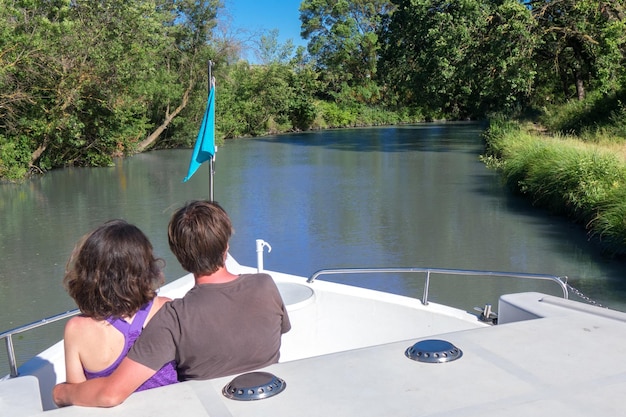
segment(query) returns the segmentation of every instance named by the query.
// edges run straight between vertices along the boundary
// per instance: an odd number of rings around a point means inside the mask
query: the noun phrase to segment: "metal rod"
[[[212,68],[213,64],[212,60],[208,60],[208,92],[209,96],[212,88]]]
[[[209,161],[209,168],[210,172],[209,183],[209,201],[213,202],[214,200],[214,157],[210,157],[212,158]]]
[[[478,276],[494,276],[552,281],[556,283],[561,287],[564,299],[568,299],[567,277],[559,277],[552,275],[540,274],[518,273],[490,271],[450,269],[432,268],[409,267],[405,268],[354,268],[332,269],[319,270],[306,280],[309,283],[313,283],[318,276],[323,275],[351,274],[364,273],[426,273],[426,280],[422,302],[425,306],[428,302],[428,295],[430,279],[430,274]]]
[[[10,377],[13,378],[18,376],[17,365],[15,353],[11,333],[5,338],[7,352],[8,356],[10,371]]]
[[[423,306],[424,305],[428,305],[429,283],[430,285],[430,272],[429,270],[426,274],[426,278],[424,286],[422,301]]]
[[[15,354],[12,336],[20,333],[62,320],[76,315],[80,313],[80,309],[75,309],[62,313],[25,325],[0,333],[0,339],[5,339],[6,347],[10,370],[10,377],[16,377],[18,376],[16,355]]]
[[[213,155],[209,161],[209,200],[214,202],[214,168],[215,150],[213,150]],[[208,62],[208,96],[210,96],[211,91],[213,87],[212,76],[212,69],[213,63],[210,59]]]

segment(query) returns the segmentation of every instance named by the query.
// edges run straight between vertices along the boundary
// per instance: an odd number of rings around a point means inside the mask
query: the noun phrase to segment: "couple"
[[[58,406],[74,405],[111,407],[119,404],[135,391],[192,379],[209,379],[253,370],[278,362],[281,334],[290,330],[290,322],[282,299],[271,277],[266,274],[233,275],[224,268],[232,227],[229,217],[217,203],[194,200],[176,211],[170,221],[168,229],[169,245],[182,267],[194,275],[195,285],[183,298],[174,300],[156,296],[156,287],[164,282],[159,260],[154,258],[150,242],[140,230],[122,220],[109,221],[85,237],[71,255],[64,282],[83,314],[72,319],[66,324],[65,337],[67,383],[56,385],[52,397]]]

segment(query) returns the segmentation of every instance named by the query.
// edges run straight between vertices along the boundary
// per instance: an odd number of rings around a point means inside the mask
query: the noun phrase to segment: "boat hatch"
[[[224,396],[230,399],[246,401],[264,399],[278,394],[284,390],[286,386],[286,382],[270,373],[264,372],[250,372],[235,377],[229,384],[224,387],[222,392]]]
[[[429,339],[431,340],[423,340],[416,343],[410,347],[405,351],[405,355],[409,358],[418,362],[435,363],[441,363],[450,362],[460,358],[462,355],[462,351],[451,343],[443,340]]]

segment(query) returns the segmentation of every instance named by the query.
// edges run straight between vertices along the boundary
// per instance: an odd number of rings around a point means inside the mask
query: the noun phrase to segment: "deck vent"
[[[252,372],[237,376],[226,386],[224,387],[222,392],[225,397],[235,400],[247,401],[258,400],[268,398],[280,393],[285,389],[286,385],[285,381],[270,373],[264,372]]]
[[[418,362],[435,363],[441,363],[450,362],[460,358],[462,355],[462,351],[448,341],[432,339],[417,342],[405,351],[405,355],[409,358]]]

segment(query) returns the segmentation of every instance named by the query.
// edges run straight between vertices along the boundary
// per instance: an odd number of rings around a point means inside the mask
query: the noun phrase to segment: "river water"
[[[307,276],[322,268],[415,266],[541,273],[569,276],[569,282],[595,300],[611,308],[626,310],[625,262],[605,259],[589,241],[581,228],[536,208],[505,190],[496,173],[487,170],[478,158],[483,150],[481,138],[482,124],[460,123],[323,131],[230,141],[217,152],[214,197],[231,215],[236,231],[231,241],[231,253],[241,264],[256,265],[255,239],[264,239],[273,249],[264,255],[265,268]],[[183,183],[191,150],[166,150],[149,152],[119,161],[111,168],[71,168],[53,171],[20,185],[0,184],[0,327],[2,331],[76,307],[61,285],[67,258],[78,238],[109,218],[123,218],[140,227],[152,241],[157,255],[165,259],[168,282],[184,274],[167,245],[166,227],[173,210],[186,201],[208,197],[208,167],[204,164],[189,182]],[[431,285],[432,300],[456,303],[469,310],[487,302],[496,303],[496,295],[503,291],[539,290],[559,295],[558,287],[495,279],[472,281],[444,278]],[[413,275],[336,277],[345,282],[420,297],[423,283]],[[19,363],[62,337],[62,323],[18,336],[15,341]],[[4,345],[0,349],[0,374],[6,373]]]

